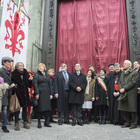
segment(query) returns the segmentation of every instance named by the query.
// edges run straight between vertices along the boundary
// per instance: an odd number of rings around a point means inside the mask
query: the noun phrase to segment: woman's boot
[[[85,118],[86,120],[85,115],[85,111],[82,111],[83,124],[87,123],[86,122],[86,121]]]
[[[27,122],[30,123],[31,123],[31,114],[27,114]]]
[[[19,131],[20,131],[19,123],[15,123],[15,125],[14,130]]]
[[[27,122],[23,122],[23,128],[28,129],[30,129],[30,127]]]
[[[87,124],[90,124],[90,111],[87,111]]]
[[[52,127],[49,123],[50,115],[50,111],[46,111],[48,112],[45,112],[44,117],[45,115],[45,119],[44,126],[48,127]]]
[[[44,126],[48,127],[52,127],[49,123],[49,117],[46,117],[45,115],[45,119]]]
[[[102,124],[106,124],[106,110],[103,111]]]
[[[36,127],[41,128],[42,128],[40,119],[38,119],[38,126]]]

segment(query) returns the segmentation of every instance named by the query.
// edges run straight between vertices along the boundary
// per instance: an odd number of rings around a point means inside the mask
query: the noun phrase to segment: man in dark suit
[[[11,85],[11,73],[10,66],[12,61],[13,63],[13,59],[9,57],[3,57],[2,59],[2,63],[3,67],[1,68],[0,69],[0,78],[1,76],[4,80],[4,83],[7,83],[10,87],[14,87],[16,85],[12,83]],[[3,96],[2,101],[2,128],[3,132],[8,133],[9,131],[7,128],[7,112],[8,98],[10,95],[10,90],[7,90],[6,94]]]
[[[70,88],[69,103],[71,103],[72,115],[72,126],[75,126],[76,124],[76,120],[77,122],[77,124],[81,126],[83,125],[81,121],[81,117],[82,105],[84,102],[84,97],[85,89],[87,85],[87,82],[86,77],[81,71],[81,66],[80,64],[76,64],[75,67],[75,71],[76,69],[75,73],[71,74],[70,84],[71,90]]]
[[[62,63],[61,66],[61,71],[56,73],[54,79],[54,83],[55,97],[57,98],[57,102],[58,118],[58,125],[62,125],[63,123],[70,124],[69,119],[69,105],[68,101],[69,95],[69,85],[70,73],[67,72],[67,65],[64,63]],[[63,117],[64,117],[64,121],[63,122]]]

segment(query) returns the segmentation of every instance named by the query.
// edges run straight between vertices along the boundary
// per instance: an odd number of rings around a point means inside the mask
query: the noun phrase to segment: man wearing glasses
[[[62,63],[61,66],[61,71],[56,73],[54,79],[54,83],[55,97],[57,98],[57,102],[58,118],[58,125],[62,125],[64,121],[65,125],[66,124],[70,124],[69,119],[69,105],[68,101],[69,93],[69,85],[70,73],[67,72],[67,65],[64,63]],[[63,119],[64,117],[64,120]]]

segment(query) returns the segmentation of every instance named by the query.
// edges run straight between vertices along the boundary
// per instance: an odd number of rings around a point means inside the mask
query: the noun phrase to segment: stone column
[[[133,61],[131,62],[138,61],[140,64],[140,15],[139,17],[140,11],[140,0],[126,0],[127,17],[128,24],[128,28],[129,42],[130,60]]]
[[[27,55],[26,68],[29,70],[36,71],[36,67],[41,61],[40,54],[41,52],[39,51],[43,48],[42,47],[40,43],[41,29],[42,23],[41,25],[42,19],[42,4],[43,0],[24,0],[24,4],[31,20],[30,21],[30,22],[28,30],[28,44]]]
[[[43,35],[42,44],[43,51],[42,62],[46,64],[47,69],[51,68],[55,68],[56,51],[56,46],[57,30],[57,0],[45,0],[45,4],[44,17]]]

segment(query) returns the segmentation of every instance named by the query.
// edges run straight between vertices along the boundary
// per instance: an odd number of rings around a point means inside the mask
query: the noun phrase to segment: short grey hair
[[[19,64],[21,64],[19,63],[23,64],[23,66],[25,65],[21,62],[17,62],[15,65],[15,69],[17,69]]]
[[[124,63],[126,63],[130,65],[131,68],[132,66],[132,65],[131,61],[127,60],[125,60]]]

